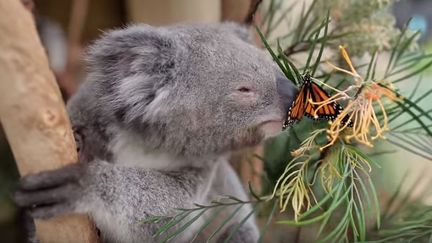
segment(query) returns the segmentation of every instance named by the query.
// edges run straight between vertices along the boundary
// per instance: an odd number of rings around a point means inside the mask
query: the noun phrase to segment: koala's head
[[[190,156],[199,156],[205,154],[216,154],[258,144],[266,137],[280,131],[290,103],[294,97],[295,88],[282,74],[279,69],[266,53],[251,44],[247,29],[231,23],[226,24],[161,27],[134,26],[108,33],[93,45],[89,52],[90,72],[89,81],[93,87],[95,99],[102,111],[98,115],[115,122],[118,127],[128,130],[142,137],[147,148]]]

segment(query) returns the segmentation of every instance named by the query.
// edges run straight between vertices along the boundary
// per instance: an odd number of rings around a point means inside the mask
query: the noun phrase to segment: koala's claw
[[[20,180],[19,187],[12,197],[17,205],[28,209],[33,217],[38,218],[47,218],[73,210],[73,203],[79,198],[82,191],[79,181],[79,177],[82,170],[80,165],[74,164],[56,170],[43,172],[26,176]]]

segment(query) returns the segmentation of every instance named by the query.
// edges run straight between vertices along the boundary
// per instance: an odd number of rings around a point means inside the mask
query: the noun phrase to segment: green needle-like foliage
[[[295,125],[283,136],[268,144],[266,155],[264,159],[269,172],[273,175],[278,174],[278,180],[273,180],[275,187],[274,195],[280,202],[281,207],[284,211],[290,201],[294,211],[294,219],[278,222],[295,226],[305,226],[311,224],[320,224],[317,240],[330,242],[345,241],[364,241],[371,226],[366,226],[372,217],[378,220],[374,226],[380,226],[378,197],[368,171],[364,167],[360,169],[352,164],[375,165],[356,143],[348,145],[342,140],[335,146],[339,149],[332,148],[319,152],[315,150],[323,145],[324,133],[320,139],[313,133],[324,127],[314,122],[302,122]],[[432,64],[431,54],[425,54],[411,48],[415,43],[418,33],[412,33],[403,29],[390,51],[390,59],[386,65],[379,61],[379,51],[373,51],[370,61],[366,66],[364,79],[374,81],[391,91],[398,100],[394,102],[385,102],[386,114],[377,108],[376,114],[381,122],[387,114],[388,123],[391,129],[387,133],[387,141],[405,150],[428,159],[432,159],[432,135],[430,131],[432,127],[432,110],[425,110],[420,103],[432,93],[432,88],[419,95],[416,90],[407,97],[395,89],[386,86],[408,81],[413,77],[417,76]],[[317,42],[323,43],[315,60],[316,66],[321,65],[323,46],[331,40],[330,34],[335,32],[327,30],[330,20],[328,16],[318,27],[319,31],[314,31],[315,35],[304,52],[308,54],[305,63],[296,67],[292,65],[285,69],[284,73],[289,72],[287,78],[297,77],[299,70],[310,70],[310,64],[315,52]],[[335,75],[331,70],[321,69],[320,77],[325,77],[324,83],[333,84],[336,88],[350,86],[349,77],[340,79],[340,75]],[[285,49],[279,43],[276,47],[279,53],[278,59],[283,63],[293,63],[293,59],[287,54],[297,54],[297,50],[291,53],[280,50],[296,50],[291,46],[298,46],[302,39],[296,39],[294,44],[290,43]],[[290,152],[296,152],[309,137],[316,143],[310,143],[308,147],[312,154],[301,154],[296,157],[295,153],[279,152],[282,146]],[[321,178],[318,188],[307,184],[311,174]],[[315,198],[315,205],[311,205],[311,198],[318,189],[325,192],[322,197]],[[263,35],[260,35],[267,48],[271,47]],[[329,224],[334,217],[338,217],[336,226]],[[284,169],[273,164],[283,164],[290,161]],[[381,77],[377,69],[387,70]],[[277,159],[278,155],[283,155],[285,160]],[[301,29],[308,20],[302,20]],[[334,59],[333,63],[338,63],[338,59]],[[370,205],[375,205],[375,209],[371,209]],[[369,215],[372,210],[375,215]],[[400,129],[406,127],[410,129]],[[316,172],[306,172],[312,170]]]

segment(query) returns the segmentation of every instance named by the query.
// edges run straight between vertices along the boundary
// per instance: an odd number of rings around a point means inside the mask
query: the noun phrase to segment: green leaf
[[[387,219],[389,215],[391,209],[394,205],[396,201],[396,199],[400,196],[402,191],[401,192],[402,187],[405,183],[408,177],[408,171],[406,171],[404,175],[398,185],[395,191],[390,198],[387,203],[385,207],[384,206],[384,210],[382,213],[382,218]]]
[[[287,78],[291,80],[295,84],[298,86],[302,80],[302,76],[298,70],[295,66],[283,52],[281,47],[278,41],[278,48],[279,56],[282,60],[285,65],[285,66],[288,71],[289,75],[287,75]]]
[[[183,232],[192,224],[202,216],[206,211],[207,210],[201,210],[201,212],[200,212],[196,215],[190,220],[186,223],[184,224],[175,231],[165,238],[162,242],[167,242],[171,240]]]
[[[258,243],[262,243],[264,241],[264,237],[269,227],[272,222],[274,214],[275,214],[278,203],[278,201],[277,200],[273,200],[274,202],[266,223],[262,228],[260,234],[260,236],[258,240]]]
[[[251,216],[255,213],[258,206],[259,205],[255,205],[251,211],[251,212],[248,213],[240,222],[235,225],[234,229],[232,229],[229,235],[224,241],[224,243],[229,243],[231,239],[238,231],[246,222]]]
[[[330,14],[328,10],[326,18],[324,22],[326,23],[324,29],[324,34],[323,38],[321,42],[321,45],[319,53],[316,59],[316,61],[313,67],[311,74],[313,76],[315,75],[316,71],[321,60],[321,59],[327,39],[328,27],[330,20]]]
[[[207,240],[207,242],[210,242],[216,235],[227,223],[233,219],[235,215],[239,212],[243,205],[239,205],[241,206],[237,206],[237,208],[226,218],[225,219],[216,229],[210,236]]]
[[[417,151],[405,145],[399,141],[394,140],[392,139],[388,139],[387,141],[407,151],[424,158],[428,160],[432,160],[432,157],[431,157],[428,155],[421,153],[423,152]]]
[[[258,195],[253,188],[250,181],[248,181],[248,186],[250,194],[254,197],[252,198],[254,198],[258,201],[261,201],[262,200],[260,196],[258,196]]]
[[[294,70],[296,70],[295,67],[293,68],[287,57],[286,58],[278,39],[277,44],[278,56],[282,61],[282,62],[284,65],[285,70],[287,70],[288,76],[286,73],[286,77],[290,80],[296,85],[298,85],[299,81],[296,74]]]
[[[158,231],[152,236],[155,237],[159,236],[162,234],[167,231],[180,222],[186,218],[189,214],[189,212],[182,212],[174,217],[167,223],[158,229]]]
[[[198,231],[195,235],[191,242],[194,242],[201,233],[216,219],[225,208],[223,207],[218,207],[220,208],[216,208],[215,210],[209,218],[207,218],[205,223],[200,227]]]
[[[297,41],[301,41],[303,37],[304,39],[305,34],[303,34],[305,25],[308,21],[309,16],[310,16],[313,9],[317,1],[318,0],[313,0],[313,1],[309,6],[308,10],[307,10],[306,14],[302,15],[298,26],[296,31]],[[302,14],[304,11],[305,10],[302,10]],[[304,5],[303,6],[304,8]],[[309,28],[310,30],[310,27]]]
[[[429,61],[429,62],[419,68],[408,74],[404,76],[393,81],[393,83],[398,83],[402,81],[406,80],[416,75],[421,73],[431,66],[432,66],[432,61]]]
[[[367,71],[365,76],[365,80],[369,80],[369,77],[371,73],[372,68],[376,62],[377,58],[377,54],[378,52],[379,51],[375,50],[372,55],[371,60],[368,66]]]
[[[399,63],[398,62],[405,53],[409,46],[413,44],[412,43],[415,39],[415,38],[421,34],[421,31],[416,31],[413,35],[408,38],[405,42],[400,45],[397,51],[399,51],[398,52],[395,59],[395,64]]]
[[[313,54],[315,50],[316,44],[317,42],[316,41],[320,33],[321,32],[317,32],[314,39],[313,39],[309,52],[305,66],[305,70],[309,69],[310,62],[313,56]]]
[[[271,0],[269,7],[269,9],[265,12],[267,13],[264,17],[263,23],[267,23],[266,31],[266,35],[264,36],[268,36],[269,34],[268,32],[272,27],[273,20],[276,12],[280,7],[282,3],[282,1],[279,1],[277,5],[275,5],[276,0]]]
[[[402,103],[397,101],[396,103],[407,113],[414,119],[415,119],[420,126],[427,132],[429,136],[432,136],[432,133],[426,124],[414,113],[409,109],[405,107],[406,106]],[[425,116],[432,120],[429,115],[429,114],[424,111],[414,103],[408,100],[409,99],[404,99],[404,102],[407,103],[414,108],[415,108],[418,110]]]
[[[297,2],[293,2],[293,3],[289,5],[286,9],[282,10],[280,15],[278,19],[269,27],[268,27],[266,31],[266,35],[264,36],[270,36],[271,34],[280,24],[293,9],[296,6]],[[284,1],[280,1],[281,4]],[[273,22],[273,19],[272,20]]]
[[[405,25],[401,32],[396,41],[395,48],[393,48],[391,53],[390,58],[388,62],[388,64],[385,71],[385,75],[386,77],[390,70],[390,69],[393,64],[394,60],[395,57],[397,52],[397,48],[402,40],[403,36],[404,37],[409,25],[411,21],[411,18]]]
[[[257,31],[264,45],[271,55],[273,59],[277,64],[286,76],[289,77],[290,75],[284,66],[281,62],[276,54],[275,54],[262,33],[259,29],[260,28],[256,27],[256,31]]]

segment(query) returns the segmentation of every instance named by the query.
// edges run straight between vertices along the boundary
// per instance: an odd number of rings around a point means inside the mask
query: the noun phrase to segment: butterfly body
[[[324,105],[320,105],[331,98],[330,97],[325,90],[312,81],[310,75],[306,74],[303,78],[303,83],[299,91],[290,107],[285,121],[283,127],[284,129],[296,122],[302,119],[303,116],[306,116],[314,120],[334,120],[340,114],[343,109],[337,102],[329,102]]]

